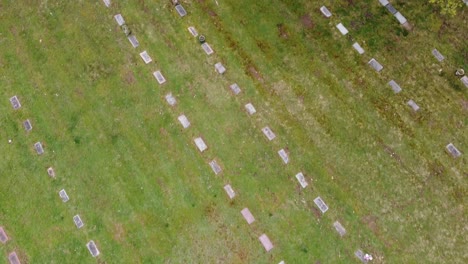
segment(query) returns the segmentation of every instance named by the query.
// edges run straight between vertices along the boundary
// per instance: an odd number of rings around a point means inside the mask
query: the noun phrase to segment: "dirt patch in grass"
[[[278,36],[285,39],[288,39],[289,35],[288,31],[286,27],[283,23],[280,23],[276,25],[278,30]]]
[[[129,71],[124,74],[124,79],[126,84],[131,84],[135,83],[136,80],[132,71]]]
[[[253,65],[248,65],[250,66],[247,66],[248,71],[247,73],[258,81],[262,83],[264,82],[264,80],[262,76],[256,69]]]
[[[369,215],[367,216],[362,217],[361,221],[370,229],[371,229],[372,232],[377,235],[379,232],[379,228],[377,224],[378,217],[371,215]]]
[[[126,233],[122,224],[118,223],[114,224],[114,234],[113,238],[117,241],[119,242],[123,242],[125,239],[125,233]]]
[[[314,206],[310,208],[312,209],[311,210],[314,215],[317,219],[320,219],[322,216],[322,214],[319,209]]]
[[[307,29],[311,29],[314,28],[314,24],[310,16],[311,15],[306,14],[301,17],[301,22],[303,26]]]

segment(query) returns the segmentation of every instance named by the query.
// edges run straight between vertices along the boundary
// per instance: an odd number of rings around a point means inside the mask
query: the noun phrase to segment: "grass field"
[[[0,95],[0,143],[3,157],[0,161],[0,222],[11,239],[2,248],[0,263],[8,263],[7,256],[14,249],[23,263],[279,263],[359,263],[353,252],[359,249],[374,255],[374,263],[464,263],[468,262],[467,205],[468,91],[453,73],[458,66],[468,70],[467,8],[460,9],[456,18],[444,18],[425,1],[391,1],[413,26],[411,33],[402,29],[395,18],[376,1],[238,0],[181,0],[189,15],[180,18],[169,1],[114,1],[109,9],[100,1],[20,1],[2,0],[0,4]],[[113,18],[120,12],[140,42],[140,48],[132,47]],[[190,25],[206,36],[215,53],[208,57],[187,30]],[[257,239],[264,232],[276,247],[267,253]],[[91,256],[85,246],[90,239],[95,241],[102,254],[96,259]],[[450,141],[464,154],[455,160],[444,151]],[[323,216],[312,201],[321,196],[330,208]],[[239,212],[247,206],[257,220],[249,226]],[[223,168],[222,175],[215,176],[207,164],[215,158]],[[201,154],[192,141],[201,135],[209,147]],[[366,63],[375,57],[385,68],[377,74]],[[290,163],[285,166],[276,152],[283,147],[289,151]],[[294,176],[302,170],[310,186],[302,189]],[[268,125],[278,137],[269,142],[260,130]],[[338,219],[348,233],[342,239],[332,227]],[[151,74],[160,69],[168,81],[160,86]],[[238,195],[230,201],[222,188],[230,183]],[[23,106],[14,111],[7,99],[16,94]],[[393,78],[404,90],[395,95],[387,83]],[[37,140],[43,143],[46,154],[38,156],[32,147]],[[146,49],[154,61],[146,66],[138,54]],[[184,113],[192,124],[184,130],[176,119]],[[329,20],[323,17],[318,9],[325,4],[334,14]],[[342,36],[334,26],[341,22],[350,30],[350,36]],[[77,230],[71,218],[78,213],[86,226]],[[228,70],[221,76],[214,71],[214,64],[221,61]],[[171,108],[163,98],[171,91],[178,104]],[[367,51],[361,56],[351,48],[354,39]],[[238,83],[243,92],[236,96],[228,90],[231,83]],[[26,118],[31,120],[34,129],[27,134],[21,124]],[[436,47],[446,58],[439,63],[430,53]],[[250,101],[258,112],[250,117],[243,108]],[[64,187],[71,200],[64,204],[57,194]],[[411,98],[422,108],[416,113],[405,103]],[[58,176],[53,180],[46,174],[51,165]]]

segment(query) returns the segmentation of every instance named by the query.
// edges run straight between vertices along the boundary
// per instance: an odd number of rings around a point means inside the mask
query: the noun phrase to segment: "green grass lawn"
[[[402,29],[395,18],[376,1],[238,0],[182,0],[188,16],[180,18],[169,1],[114,1],[109,9],[100,1],[5,1],[0,1],[0,95],[0,143],[3,157],[0,161],[0,221],[11,240],[0,247],[3,252],[0,263],[7,263],[7,254],[15,249],[23,263],[279,263],[359,263],[353,252],[359,248],[374,255],[374,263],[465,263],[467,259],[467,207],[468,91],[453,73],[458,66],[468,70],[467,7],[452,19],[442,17],[425,1],[391,1],[413,26],[411,33]],[[133,48],[112,17],[120,12],[140,42],[140,48]],[[208,57],[187,29],[191,25],[204,34],[215,53]],[[257,238],[264,233],[268,235],[276,248],[266,253]],[[90,239],[95,241],[102,254],[96,259],[92,258],[85,246]],[[464,154],[456,160],[444,151],[450,141]],[[321,196],[330,209],[323,216],[312,201]],[[200,154],[193,141],[199,135],[207,142],[208,150]],[[215,158],[222,167],[222,175],[215,176],[207,163]],[[249,226],[239,212],[248,208],[257,220]],[[375,57],[385,68],[377,74],[366,63]],[[302,170],[310,186],[303,190],[294,176]],[[181,113],[187,116],[192,125],[185,131],[176,119]],[[276,152],[282,148],[288,149],[290,164],[284,165]],[[269,142],[260,130],[268,125],[278,137]],[[238,196],[231,202],[222,188],[230,183]],[[338,219],[348,233],[342,239],[332,226]],[[168,82],[160,86],[151,74],[160,69]],[[16,94],[23,106],[14,111],[7,99]],[[393,78],[404,90],[395,95],[387,83]],[[329,20],[323,17],[318,9],[325,4],[334,14]],[[341,22],[350,30],[349,37],[342,36],[334,25]],[[146,66],[138,54],[147,50],[154,61]],[[44,146],[46,154],[38,156],[32,147],[39,140]],[[163,98],[171,91],[178,104],[171,108]],[[447,58],[440,63],[430,54],[435,47]],[[224,75],[217,74],[213,66],[221,61],[228,70]],[[228,89],[231,83],[238,83],[243,92],[236,96]],[[26,118],[31,120],[34,129],[27,134],[21,125]],[[72,217],[78,213],[86,226],[76,229]],[[258,112],[250,117],[243,107],[250,101]],[[64,204],[57,194],[64,187],[71,200]],[[412,98],[421,108],[416,114],[405,103]],[[358,41],[366,52],[359,56],[350,45]],[[50,165],[56,170],[56,180],[46,174]]]

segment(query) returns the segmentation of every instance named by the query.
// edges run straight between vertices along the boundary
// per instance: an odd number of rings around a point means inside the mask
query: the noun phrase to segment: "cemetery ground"
[[[97,263],[277,263],[284,259],[286,263],[359,263],[353,252],[359,248],[373,255],[375,263],[462,263],[466,261],[467,232],[466,228],[468,123],[468,91],[453,73],[457,67],[468,69],[466,26],[467,8],[462,9],[456,18],[444,19],[424,1],[392,1],[414,27],[410,32],[403,30],[393,16],[376,1],[236,0],[200,1],[181,1],[189,15],[180,18],[169,1],[113,1],[109,9],[100,1],[49,1],[33,4],[26,1],[3,1],[0,5],[0,82],[2,102],[0,106],[0,142],[2,153],[0,164],[0,226],[4,227],[10,239],[2,248],[0,263],[6,263],[8,253],[15,250],[23,263],[96,263],[84,245],[90,240],[95,241],[100,252]],[[135,50],[112,18],[120,12],[141,44]],[[207,57],[197,40],[186,30],[190,25],[205,35],[215,53]],[[257,239],[265,232],[275,247],[267,254]],[[450,141],[462,151],[463,155],[455,160],[444,151]],[[320,195],[330,209],[323,216],[312,201]],[[385,67],[379,74],[366,64],[373,56]],[[200,154],[192,140],[201,136],[209,148]],[[215,176],[208,164],[215,157],[224,171]],[[247,207],[256,219],[248,225],[239,212]],[[151,74],[160,69],[168,81],[160,86]],[[23,106],[14,111],[7,99],[16,94]],[[394,78],[404,90],[395,95],[387,83]],[[268,125],[277,137],[269,142],[260,130]],[[334,229],[333,223],[338,220],[348,231],[342,238]],[[302,189],[294,176],[301,170],[309,186]],[[222,188],[229,183],[237,193],[231,202]],[[176,118],[184,113],[192,125],[184,130]],[[284,147],[289,154],[289,164],[284,164],[276,152]],[[361,56],[353,49],[350,37],[358,41],[366,52]],[[145,49],[154,61],[146,65],[138,55]],[[349,30],[348,36],[342,36],[334,26],[342,22]],[[227,70],[222,76],[213,70],[216,62],[222,62]],[[39,157],[32,146],[40,140],[46,152]],[[163,98],[170,91],[178,102],[173,108]],[[325,4],[334,15],[328,20],[318,10]],[[430,53],[435,47],[446,57],[439,63]],[[250,101],[258,111],[250,117],[243,108]],[[243,92],[235,96],[228,87],[233,83],[238,83]],[[61,201],[57,193],[65,188],[70,199],[66,204]],[[77,230],[72,217],[79,214],[85,225]],[[413,100],[422,108],[416,113],[405,103]],[[30,119],[33,129],[26,133],[21,122]],[[53,166],[56,178],[48,177],[47,168]]]

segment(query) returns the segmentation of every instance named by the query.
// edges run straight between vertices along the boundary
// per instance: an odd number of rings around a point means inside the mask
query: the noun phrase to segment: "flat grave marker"
[[[328,9],[326,6],[322,6],[320,9],[320,10],[325,17],[329,18],[333,15],[332,14]]]
[[[178,4],[175,7],[175,8],[180,16],[181,17],[183,17],[187,15],[187,13],[185,9],[184,9],[182,5]]]
[[[262,127],[262,131],[265,136],[266,136],[269,141],[273,140],[276,136],[268,126],[263,128]]]
[[[166,79],[165,78],[160,71],[157,71],[153,72],[153,75],[160,85],[161,84],[162,84],[166,82]]]
[[[420,108],[413,100],[409,100],[407,103],[407,105],[411,107],[415,112],[419,110]]]
[[[199,138],[195,138],[194,141],[196,145],[200,152],[201,152],[205,151],[208,147],[207,146],[201,137],[197,137]]]
[[[41,142],[36,142],[34,145],[34,149],[35,149],[38,155],[40,155],[44,153],[44,150],[42,145]]]
[[[396,12],[394,15],[397,20],[398,20],[400,24],[404,24],[408,21],[407,20],[400,12]]]
[[[280,149],[278,152],[278,154],[281,158],[283,160],[284,164],[288,164],[289,160],[288,154],[287,153],[284,149]]]
[[[140,53],[140,57],[142,58],[145,63],[146,64],[150,63],[152,60],[152,59],[149,55],[146,50]]]
[[[179,121],[185,130],[187,128],[190,126],[190,122],[189,121],[185,115],[180,115],[178,118]]]
[[[305,178],[302,172],[300,172],[295,175],[296,178],[300,184],[302,188],[306,188],[308,185],[308,183],[307,183]]]
[[[454,145],[453,143],[449,143],[446,147],[446,150],[453,156],[451,157],[457,158],[461,156],[462,154]]]
[[[78,229],[82,228],[84,225],[84,224],[79,215],[75,215],[73,218],[73,220],[75,224]]]
[[[103,0],[103,1],[106,6],[106,7],[110,7],[111,3],[111,0]]]
[[[380,4],[383,6],[385,6],[389,4],[389,1],[387,0],[379,0]]]
[[[232,84],[230,86],[231,91],[236,95],[238,95],[241,91],[241,90],[238,84],[236,83]]]
[[[390,3],[385,6],[388,11],[393,15],[398,12]]]
[[[20,261],[18,257],[16,252],[14,251],[10,253],[9,252],[8,259],[10,264],[20,264]]]
[[[0,227],[0,242],[3,244],[5,244],[8,240],[9,239],[3,227]]]
[[[139,46],[139,43],[135,35],[131,34],[133,35],[130,35],[127,37],[133,47],[135,48]]]
[[[318,198],[314,199],[314,202],[321,211],[323,213],[324,213],[329,209],[327,205],[324,202],[321,197],[316,197]]]
[[[368,262],[364,257],[365,254],[364,253],[362,250],[358,249],[358,250],[354,252],[356,253],[354,253],[356,257],[362,261],[363,263],[367,263]]]
[[[255,219],[248,208],[244,208],[241,212],[242,215],[249,225],[255,221]]]
[[[368,63],[375,71],[380,72],[383,68],[383,67],[378,61],[373,58],[372,58]]]
[[[251,103],[247,103],[245,106],[245,108],[250,116],[251,115],[252,115],[256,113],[256,109],[255,108]]]
[[[14,96],[9,99],[12,106],[14,110],[16,110],[20,108],[21,108],[21,104],[19,100],[16,95]]]
[[[51,167],[50,166],[47,170],[48,175],[53,178],[55,178],[55,172],[53,168]]]
[[[402,89],[401,88],[394,80],[392,80],[388,82],[388,86],[389,84],[390,86],[394,92],[395,94],[401,92]]]
[[[285,262],[283,261],[281,261],[277,264],[285,264]]]
[[[235,193],[231,186],[232,185],[227,184],[229,185],[225,185],[224,188],[225,191],[230,199],[233,199],[235,197]]]
[[[214,53],[213,49],[211,47],[208,43],[204,42],[206,43],[201,44],[201,46],[207,55],[210,55]]]
[[[268,252],[273,249],[273,245],[270,240],[266,234],[262,234],[259,238],[260,241],[267,252]]]
[[[86,245],[86,246],[88,249],[90,253],[93,257],[97,257],[100,253],[94,241],[92,240],[90,240]]]
[[[121,26],[125,24],[125,20],[124,20],[122,15],[120,14],[118,14],[114,16],[114,18],[119,26]]]
[[[218,163],[217,164],[216,160],[213,160],[209,162],[209,164],[211,168],[215,174],[215,175],[219,175],[217,174],[221,173],[222,170]]]
[[[342,23],[340,23],[337,25],[336,26],[342,35],[344,35],[348,34],[349,31],[344,26]]]
[[[172,93],[168,93],[165,97],[165,98],[167,102],[170,106],[174,106],[176,104],[176,100],[174,96],[173,97]]]
[[[30,120],[28,119],[23,122],[23,126],[27,132],[31,131],[32,129],[32,125]]]
[[[335,221],[333,225],[334,227],[341,237],[342,237],[346,234],[346,230],[345,229],[341,224],[339,221]]]
[[[219,74],[223,74],[226,70],[224,66],[223,66],[221,62],[219,62],[215,64],[215,68],[216,70]]]
[[[353,47],[358,53],[362,55],[362,53],[363,55],[365,51],[364,50],[360,45],[360,44],[356,42],[352,45]]]
[[[468,88],[468,76],[464,76],[460,79],[463,84]]]
[[[188,27],[188,31],[192,34],[193,37],[197,37],[198,35],[198,34],[197,30],[193,27]]]
[[[69,197],[64,189],[63,189],[59,191],[59,195],[61,199],[64,203],[68,201],[69,201]]]
[[[433,49],[432,51],[432,55],[440,62],[444,60],[444,57],[437,49]]]

